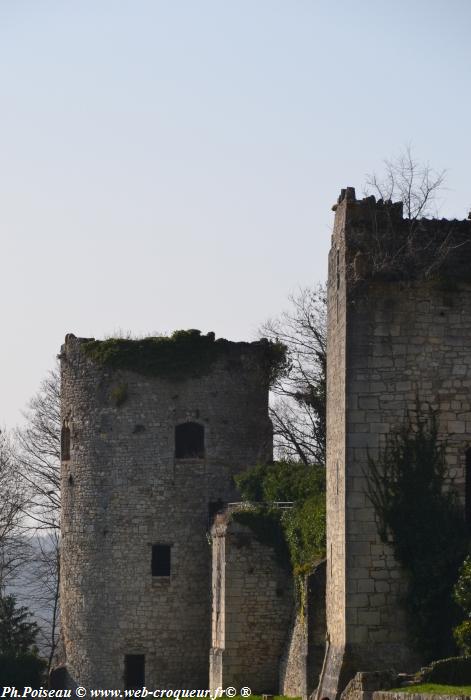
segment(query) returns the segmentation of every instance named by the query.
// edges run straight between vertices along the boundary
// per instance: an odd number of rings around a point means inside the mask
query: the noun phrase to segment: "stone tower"
[[[62,538],[61,583],[62,628],[69,683],[98,688],[166,687],[208,688],[210,636],[211,551],[207,536],[212,516],[224,503],[236,500],[233,475],[249,466],[272,458],[271,424],[268,415],[269,375],[275,361],[276,347],[266,341],[242,344],[214,340],[214,335],[201,336],[198,331],[186,331],[165,339],[95,341],[68,335],[61,351],[62,381]]]
[[[419,661],[409,646],[405,619],[399,602],[406,585],[389,545],[383,544],[378,535],[373,508],[366,495],[367,455],[376,456],[388,433],[398,428],[418,407],[430,407],[438,413],[440,440],[446,441],[447,467],[466,504],[465,515],[469,518],[471,499],[471,260],[471,221],[403,220],[402,205],[379,201],[372,197],[356,201],[354,188],[345,189],[337,202],[329,261],[328,304],[327,453],[327,648],[318,697],[336,698],[354,672],[394,667],[401,671],[416,670]]]

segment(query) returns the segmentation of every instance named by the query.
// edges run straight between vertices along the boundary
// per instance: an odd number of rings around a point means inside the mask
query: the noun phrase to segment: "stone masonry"
[[[291,572],[278,562],[273,548],[261,543],[251,529],[232,518],[232,509],[217,516],[211,532],[213,548],[212,585],[212,640],[210,674],[210,689],[233,686],[239,689],[244,686],[250,687],[253,693],[278,693],[278,678],[280,661],[285,647],[287,632],[295,601]]]
[[[433,235],[446,242],[452,235],[459,239],[447,264],[444,280],[430,274],[426,281],[411,274],[408,281],[391,274],[373,275],[378,250],[387,250],[386,236],[405,229],[401,205],[374,201],[373,197],[357,201],[353,187],[343,191],[337,205],[329,262],[328,299],[327,459],[327,649],[318,697],[336,698],[356,671],[367,671],[393,667],[402,672],[417,669],[420,661],[410,649],[400,599],[406,585],[390,548],[379,540],[373,508],[366,495],[367,454],[376,457],[386,435],[403,424],[409,415],[432,408],[438,414],[440,440],[445,441],[448,471],[464,499],[466,478],[466,452],[471,443],[471,285],[463,272],[470,263],[471,221],[418,221],[415,237]],[[397,248],[388,253],[392,261]],[[437,257],[443,247],[435,246]],[[429,253],[422,242],[425,258]],[[433,266],[433,256],[426,264]]]
[[[302,596],[303,604],[295,606],[288,633],[288,637],[280,668],[280,694],[293,697],[309,698],[317,687],[324,657],[326,629],[325,610],[325,586],[326,564],[325,559],[315,567],[312,572],[303,577],[302,582],[297,584],[303,587]]]
[[[91,688],[123,688],[137,678],[150,688],[208,688],[210,628],[211,551],[207,537],[209,515],[216,504],[235,500],[234,474],[250,466],[272,459],[271,425],[268,416],[268,380],[260,365],[257,343],[236,343],[237,360],[229,364],[219,358],[204,375],[179,381],[146,376],[135,371],[114,370],[92,361],[81,348],[84,340],[68,334],[61,353],[62,386],[63,455],[61,480],[62,508],[61,606],[66,668],[71,683]],[[192,423],[204,428],[204,454],[178,459],[175,448],[176,427]],[[153,575],[154,550],[160,558],[158,566],[169,566],[169,575]]]

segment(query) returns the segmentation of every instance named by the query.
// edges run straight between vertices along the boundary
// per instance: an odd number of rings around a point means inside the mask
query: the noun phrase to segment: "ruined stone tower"
[[[387,434],[404,424],[407,415],[430,406],[438,414],[439,439],[445,441],[448,471],[466,504],[465,513],[469,520],[471,499],[471,259],[471,221],[403,220],[402,205],[375,201],[374,196],[358,201],[353,188],[345,189],[337,202],[329,261],[328,304],[327,495],[327,649],[318,696],[334,699],[354,672],[394,667],[400,671],[415,670],[419,661],[410,648],[404,615],[399,601],[406,584],[389,546],[380,542],[373,508],[366,495],[367,455],[376,456]]]
[[[101,688],[150,687],[207,688],[208,682],[210,631],[211,551],[207,536],[212,515],[226,502],[236,500],[233,475],[246,467],[272,459],[271,425],[268,416],[268,384],[276,347],[266,341],[248,344],[214,340],[214,335],[189,330],[164,339],[94,341],[68,335],[61,351],[62,381],[62,534],[61,589],[62,625],[69,684]]]

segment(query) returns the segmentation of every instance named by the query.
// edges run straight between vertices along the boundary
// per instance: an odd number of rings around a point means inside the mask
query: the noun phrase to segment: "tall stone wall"
[[[231,513],[227,512],[218,516],[212,530],[213,556],[212,601],[212,636],[210,688],[234,686],[238,692],[246,685],[255,693],[278,694],[279,668],[282,654],[285,647],[288,628],[295,602],[291,573],[278,562],[273,548],[261,543],[250,528],[231,519]]]
[[[61,473],[62,517],[61,595],[62,621],[67,670],[73,681],[85,687],[124,688],[124,660],[126,655],[145,655],[145,684],[149,687],[206,688],[208,683],[210,638],[210,549],[207,538],[208,512],[211,501],[232,501],[236,496],[232,475],[248,466],[271,459],[271,427],[268,416],[268,385],[255,344],[242,344],[236,360],[228,364],[221,357],[204,375],[179,381],[146,376],[134,371],[114,370],[93,362],[82,350],[83,341],[69,334],[62,349],[62,420],[70,434],[70,457],[65,453]],[[203,458],[177,459],[175,455],[175,426],[190,421],[205,427],[205,453]],[[170,577],[151,575],[152,546],[157,544],[170,545],[171,559]]]
[[[337,694],[346,641],[346,623],[345,610],[346,588],[345,561],[346,514],[345,507],[346,492],[345,475],[346,449],[346,377],[347,371],[346,344],[347,303],[345,241],[346,207],[337,210],[332,238],[333,244],[329,254],[328,299],[327,317],[328,325],[327,349],[328,353],[327,371],[326,462],[327,487],[326,500],[327,541],[326,601],[327,635],[326,657],[323,678],[323,694],[332,698]]]
[[[344,190],[337,206],[329,263],[328,308],[327,493],[327,619],[329,640],[320,695],[334,698],[354,672],[394,667],[402,671],[414,670],[420,661],[410,649],[404,615],[399,601],[406,585],[390,547],[379,540],[373,508],[367,498],[365,472],[368,467],[368,453],[374,458],[388,435],[418,411],[437,410],[439,419],[439,439],[447,442],[446,456],[449,473],[464,496],[465,452],[471,443],[471,286],[463,275],[454,274],[466,259],[470,263],[471,222],[419,222],[413,235],[434,236],[444,242],[451,233],[460,237],[460,258],[449,259],[445,276],[425,281],[411,272],[408,280],[388,274],[374,274],[373,263],[383,242],[388,256],[398,251],[387,251],[392,232],[407,236],[399,206],[375,202],[373,197],[357,202],[353,188]],[[429,254],[424,243],[424,258]]]
[[[290,697],[308,698],[317,689],[325,651],[326,620],[325,616],[326,572],[326,562],[322,561],[309,575],[304,576],[302,594],[303,604],[295,606],[285,648],[280,667],[280,694]]]

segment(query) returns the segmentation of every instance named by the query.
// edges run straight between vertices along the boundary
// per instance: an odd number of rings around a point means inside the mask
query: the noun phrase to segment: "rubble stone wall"
[[[227,366],[221,359],[203,376],[177,381],[151,377],[135,372],[113,370],[92,361],[81,348],[83,341],[69,334],[61,351],[62,379],[62,420],[69,423],[71,440],[70,459],[63,460],[61,479],[62,503],[61,606],[67,671],[73,682],[89,688],[124,688],[124,655],[145,655],[145,683],[148,688],[207,688],[209,678],[211,550],[207,537],[210,502],[236,500],[233,474],[272,457],[267,381],[249,344],[236,363]],[[190,421],[200,423],[205,429],[205,457],[200,459],[175,459],[174,426]],[[170,545],[171,571],[169,578],[151,575],[152,545]]]
[[[212,612],[213,630],[210,682],[210,688],[234,686],[238,692],[244,686],[249,687],[253,693],[278,694],[280,661],[285,647],[289,624],[295,605],[295,600],[291,572],[277,561],[273,548],[260,542],[250,528],[233,520],[229,512],[217,517],[212,530],[213,550],[213,575],[212,592],[213,608]]]

